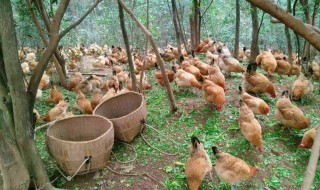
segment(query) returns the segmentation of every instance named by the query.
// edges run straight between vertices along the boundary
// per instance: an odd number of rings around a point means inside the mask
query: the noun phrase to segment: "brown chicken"
[[[144,90],[148,90],[152,89],[152,86],[149,84],[148,83],[146,79],[146,78],[145,74],[142,81],[142,87]],[[133,89],[132,85],[132,81],[131,77],[128,76],[126,83],[126,87],[128,90],[132,90]],[[139,91],[141,91],[140,82],[141,73],[137,75],[136,76],[136,83]],[[129,74],[130,76],[130,73]]]
[[[199,89],[202,89],[202,85],[198,82],[194,75],[185,71],[181,69],[177,69],[174,67],[172,67],[172,68],[175,73],[175,81],[178,86],[184,86],[195,87]]]
[[[63,96],[63,94],[57,90],[56,86],[54,84],[52,80],[51,82],[51,87],[50,91],[49,100],[54,103],[57,104],[62,100],[64,99]]]
[[[53,121],[59,118],[61,118],[62,115],[66,113],[67,110],[69,105],[68,98],[66,101],[62,100],[53,108],[47,112],[48,113],[44,116],[43,121],[48,122]]]
[[[81,73],[80,72],[76,72],[70,82],[68,83],[67,88],[70,90],[74,88],[84,79]]]
[[[220,72],[220,68],[213,62],[213,65],[212,63],[208,70],[208,75],[209,73],[208,79],[218,85],[224,89],[224,91],[226,91],[225,78],[221,71]]]
[[[274,84],[268,80],[269,79],[262,74],[256,72],[257,66],[255,63],[251,63],[253,64],[249,64],[247,68],[247,72],[243,74],[244,82],[244,87],[245,91],[256,93],[256,94],[265,93],[265,92],[270,94],[273,98],[277,97],[277,93],[276,95]]]
[[[220,179],[231,184],[232,185],[238,182],[239,181],[248,180],[252,178],[258,173],[259,169],[257,166],[251,166],[241,159],[238,158],[228,153],[223,152],[218,150],[217,147],[213,146],[212,148],[214,156],[216,157],[215,164],[214,168],[219,178]]]
[[[311,76],[311,74],[305,74],[301,73],[297,80],[294,82],[292,87],[293,99],[297,100],[313,92],[314,88],[313,84],[312,83],[309,79]],[[310,72],[312,72],[311,70]]]
[[[110,89],[109,89],[105,95],[104,94],[101,100],[101,102],[103,102],[111,98],[117,94],[117,89],[115,85],[113,84]]]
[[[77,96],[76,97],[76,101],[74,105],[74,109],[75,108],[79,110],[83,113],[88,114],[92,114],[92,110],[93,112],[90,101],[86,99],[85,95],[83,94],[81,90],[78,90]]]
[[[312,63],[313,74],[313,78],[317,80],[319,80],[320,78],[320,67],[318,63],[314,61]]]
[[[41,90],[43,90],[47,88],[50,82],[49,76],[46,74],[46,70],[43,74],[43,75],[40,81],[38,89],[39,88]]]
[[[263,51],[261,54],[256,57],[256,64],[260,65],[261,63],[262,68],[266,71],[268,76],[272,74],[275,70],[277,66],[277,64],[276,60],[272,54],[271,52],[267,51]]]
[[[235,72],[237,73],[241,73],[245,72],[245,69],[242,68],[239,61],[236,59],[230,56],[231,57],[223,57],[222,60],[224,60],[219,62],[219,66],[221,69],[222,70],[226,72],[227,73]]]
[[[191,190],[198,190],[198,189],[207,173],[211,172],[212,170],[212,164],[210,158],[206,152],[202,144],[197,137],[192,137],[191,140],[192,145],[191,146],[189,152],[190,152],[190,156],[187,161],[185,166],[185,170],[187,182],[190,189]]]
[[[207,102],[212,103],[216,105],[217,110],[221,110],[223,105],[224,105],[225,101],[225,96],[224,89],[213,82],[209,80],[204,80],[203,87],[204,93],[204,97]]]
[[[163,52],[165,53],[160,53],[161,58],[166,62],[170,62],[174,60],[175,60],[175,55],[171,52]]]
[[[259,123],[255,117],[251,109],[241,100],[240,101],[240,107],[239,122],[239,126],[241,130],[242,133],[245,137],[250,143],[258,148],[260,152],[263,152],[262,135],[261,127]]]
[[[203,53],[207,52],[208,49],[216,43],[211,40],[211,34],[209,37],[200,42],[200,43],[194,51],[194,52],[199,53]]]
[[[304,134],[304,135],[300,144],[299,145],[300,148],[308,148],[308,149],[312,148],[314,141],[317,129],[317,127],[314,128],[309,130]]]
[[[93,86],[92,88],[92,83],[90,82],[91,76],[89,78],[80,82],[75,88],[75,92],[77,92],[79,89],[82,93],[86,94],[89,94],[92,90]]]
[[[276,114],[276,119],[281,122],[284,126],[297,129],[303,129],[307,128],[310,124],[310,119],[304,116],[304,113],[296,106],[292,104],[288,96],[288,91],[284,91],[281,98],[277,101],[276,105],[275,116]]]
[[[298,76],[300,73],[300,68],[299,66],[295,64],[291,65],[289,64],[291,63],[287,62],[285,57],[282,58],[284,59],[278,59],[276,60],[277,64],[277,66],[275,72],[279,74],[280,75],[285,75],[283,74],[290,76],[290,75],[294,75]]]
[[[35,120],[35,124],[39,124],[40,120],[40,115],[38,111],[34,108],[33,111],[34,116]]]
[[[241,100],[252,110],[252,112],[255,114],[267,115],[269,113],[270,109],[267,103],[263,100],[259,98],[252,96],[246,92],[245,93],[240,85],[239,88]]]
[[[94,88],[93,93],[91,97],[90,102],[92,109],[93,111],[97,105],[101,102],[102,96],[100,89],[95,89]]]
[[[208,71],[210,67],[211,66],[197,59],[195,59],[192,64],[200,70],[201,75],[208,75]]]
[[[182,55],[180,59],[181,63],[180,65],[182,69],[189,73],[190,73],[195,76],[195,78],[199,81],[203,80],[202,79],[202,76],[199,69],[196,67],[190,64],[189,61],[185,61],[183,57]]]
[[[154,75],[155,75],[156,80],[161,86],[165,86],[164,80],[161,72],[160,69],[156,63],[156,65],[157,71],[156,71]],[[174,72],[171,70],[165,69],[166,74],[169,80],[169,84],[170,83],[174,80]]]

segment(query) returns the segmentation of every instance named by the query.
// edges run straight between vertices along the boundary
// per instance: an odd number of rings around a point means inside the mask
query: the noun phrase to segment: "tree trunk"
[[[130,71],[131,78],[132,84],[132,90],[136,92],[138,92],[137,87],[137,83],[135,74],[134,69],[134,65],[131,54],[130,49],[129,42],[125,26],[123,10],[122,6],[118,3],[119,15],[120,19],[120,23],[123,36],[126,49],[126,51],[128,59]],[[141,85],[140,88],[143,88]]]
[[[172,7],[173,13],[172,11],[173,22],[175,30],[177,45],[179,57],[181,57],[182,53],[181,52],[181,48],[180,33],[179,27],[177,22],[178,12],[177,14],[176,2],[175,0],[171,0]],[[178,62],[180,62],[179,60]]]
[[[290,64],[293,64],[292,53],[292,46],[290,32],[288,26],[285,26],[285,33],[287,41],[288,55],[288,60]],[[287,0],[287,10],[290,14],[291,12],[291,0]]]
[[[191,51],[190,51],[186,40],[185,33],[184,28],[183,30],[183,25],[181,23],[180,15],[178,10],[177,7],[177,3],[175,7],[176,8],[175,12],[177,13],[177,19],[178,25],[178,29],[181,35],[181,40],[184,44],[186,52],[190,52],[191,53]]]
[[[310,190],[314,179],[318,161],[320,154],[320,128],[318,127],[315,137],[313,147],[312,145],[311,153],[307,169],[306,170],[304,175],[304,179],[301,188],[301,190]]]
[[[40,187],[44,187],[44,189],[52,189],[50,182],[40,156],[39,155],[33,140],[31,117],[32,112],[27,109],[30,107],[24,85],[22,70],[18,59],[17,50],[17,43],[12,10],[10,1],[6,1],[2,0],[0,6],[2,10],[0,11],[1,25],[1,37],[3,58],[6,75],[10,96],[8,101],[12,102],[12,107],[10,112],[11,118],[14,118],[13,123],[8,125],[14,125],[16,139],[10,142],[16,142],[25,165],[29,174],[35,182],[36,186]],[[14,174],[15,176],[4,177],[7,179],[15,177],[18,174]],[[9,143],[8,148],[16,146]],[[16,160],[19,161],[18,157],[16,155]],[[22,167],[20,172],[24,172]],[[12,154],[16,154],[16,150],[15,152]],[[5,158],[1,158],[2,161]],[[6,173],[10,175],[11,173]]]
[[[233,55],[235,59],[239,59],[239,44],[240,28],[240,4],[239,0],[236,0],[236,23],[235,36],[235,40],[234,51]]]
[[[177,110],[177,106],[172,92],[168,78],[166,74],[164,65],[159,53],[158,48],[151,34],[150,33],[141,23],[132,12],[123,2],[122,0],[118,0],[118,1],[122,7],[132,18],[137,24],[140,28],[146,35],[149,39],[155,53],[157,61],[157,63],[160,67],[161,72],[164,80],[167,92],[168,98],[170,103],[171,111],[174,112]]]
[[[199,1],[197,0],[193,0],[192,5],[192,13],[189,18],[190,28],[190,32],[191,48],[194,49],[197,47],[200,42],[200,27],[199,22],[200,14]]]
[[[306,20],[307,25],[308,24],[311,24],[311,20],[309,12],[309,10],[308,6],[309,6],[308,0],[300,0],[300,3],[303,9]],[[309,42],[305,40],[303,52],[303,57],[306,57],[308,61],[310,58],[310,44]]]
[[[251,52],[249,60],[249,63],[251,63],[255,62],[256,57],[259,55],[259,51],[258,40],[259,34],[258,36],[259,30],[258,15],[257,8],[252,5],[251,4],[251,8],[252,26],[252,35],[251,48]]]
[[[305,24],[299,19],[290,14],[289,14],[283,9],[274,4],[273,5],[270,1],[264,0],[246,0],[255,6],[266,12],[280,21],[296,32],[309,42],[318,50],[320,50],[320,34],[319,34],[311,27]]]

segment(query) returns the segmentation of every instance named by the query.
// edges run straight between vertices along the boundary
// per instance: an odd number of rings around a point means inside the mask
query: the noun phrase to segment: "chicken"
[[[314,142],[317,129],[317,127],[314,128],[309,130],[304,134],[304,135],[300,144],[299,145],[300,148],[308,148],[308,149],[312,148]]]
[[[48,111],[46,115],[44,116],[43,121],[48,122],[53,121],[57,119],[62,117],[63,114],[65,114],[69,105],[68,98],[65,102],[65,100],[61,100],[55,107]]]
[[[265,92],[270,94],[273,98],[277,97],[277,93],[276,95],[274,84],[268,80],[268,78],[262,74],[256,72],[257,66],[255,63],[251,63],[253,64],[249,64],[247,68],[247,72],[243,75],[244,80],[244,84],[243,84],[245,91],[256,93],[256,94],[265,93]]]
[[[21,67],[24,74],[25,75],[30,73],[30,71],[29,64],[27,62],[23,62],[22,64],[21,62]]]
[[[101,86],[100,90],[103,92],[109,89],[109,87],[110,89],[112,85],[116,85],[115,86],[119,84],[119,81],[115,71],[113,71],[113,75],[109,77],[109,79]],[[123,76],[127,81],[129,73],[127,71],[127,76]]]
[[[111,98],[117,94],[117,89],[114,84],[113,84],[110,89],[109,89],[105,95],[104,94],[101,100],[101,102],[103,102]]]
[[[270,109],[267,103],[263,100],[259,98],[252,96],[246,92],[245,93],[240,85],[239,88],[241,100],[252,110],[252,112],[255,114],[267,115],[269,113]]]
[[[156,65],[157,71],[156,71],[154,75],[155,75],[156,80],[161,86],[165,86],[164,80],[161,72],[160,69],[156,63]],[[170,84],[174,79],[174,72],[170,70],[166,69],[165,70],[166,74],[168,78]]]
[[[313,92],[314,88],[313,84],[312,83],[309,79],[310,78],[309,74],[304,75],[306,74],[301,73],[297,80],[294,82],[292,87],[293,99],[297,100]]]
[[[105,66],[105,60],[104,56],[99,56],[98,58],[93,61],[92,66],[92,67],[97,68],[101,68]]]
[[[189,73],[193,74],[198,81],[201,81],[202,79],[202,77],[199,69],[196,67],[190,64],[189,61],[185,61],[183,56],[182,55],[180,59],[181,63],[181,65],[180,63],[182,69]]]
[[[312,63],[313,74],[313,78],[317,80],[319,80],[320,78],[320,67],[318,63],[314,61]]]
[[[209,80],[204,80],[203,87],[204,93],[204,97],[206,101],[210,103],[214,103],[216,106],[217,110],[221,110],[223,105],[225,101],[225,96],[224,89],[213,82]]]
[[[211,66],[199,60],[195,60],[192,64],[200,70],[201,75],[208,75],[208,71],[210,67]]]
[[[213,62],[213,64],[209,67],[208,71],[208,75],[209,73],[208,79],[218,85],[224,89],[224,91],[226,91],[225,78],[223,74],[221,72],[219,67]]]
[[[93,87],[91,82],[88,80],[90,80],[90,76],[88,79],[84,80],[79,83],[78,84],[75,88],[76,93],[79,89],[82,93],[86,94],[89,94],[92,90]]]
[[[262,68],[266,71],[267,71],[267,75],[270,76],[275,70],[277,66],[277,62],[272,53],[267,51],[263,51],[261,54],[256,57],[256,63],[257,65],[261,64]]]
[[[37,100],[41,98],[42,96],[42,90],[38,88],[37,90],[36,99]]]
[[[231,184],[232,185],[240,181],[252,179],[258,172],[260,167],[255,166],[251,166],[241,159],[238,158],[228,153],[223,152],[218,150],[217,147],[213,146],[212,148],[214,156],[216,157],[215,164],[214,168],[218,177],[222,180]]]
[[[191,146],[189,152],[190,152],[190,156],[187,161],[185,165],[186,180],[190,189],[191,190],[198,190],[198,189],[202,182],[206,174],[212,171],[212,164],[210,158],[206,152],[202,144],[197,137],[192,137],[191,140],[192,145]]]
[[[40,90],[43,90],[47,88],[50,82],[50,78],[49,77],[46,73],[46,70],[43,74],[38,87]]]
[[[49,98],[49,102],[50,101],[56,104],[58,104],[61,100],[65,99],[63,97],[63,94],[57,90],[56,86],[53,83],[53,81],[51,81],[51,86]]]
[[[252,111],[246,104],[246,103],[241,100],[240,101],[240,107],[239,122],[239,126],[241,130],[242,133],[245,137],[250,143],[258,148],[260,152],[263,152],[262,138],[262,134],[261,127],[259,123],[255,117]]]
[[[211,40],[211,36],[209,36],[209,37],[200,42],[200,43],[194,51],[197,53],[203,53],[207,52],[208,49],[216,43]]]
[[[247,50],[246,47],[241,48],[243,49],[239,48],[239,53],[238,57],[240,61],[246,60],[247,58],[245,52]]]
[[[80,72],[76,72],[70,82],[68,83],[67,88],[70,90],[76,87],[77,87],[77,86],[80,82],[84,80],[84,79],[81,73]]]
[[[38,111],[34,108],[33,111],[34,116],[35,120],[35,124],[39,124],[40,120],[40,115]]]
[[[93,111],[91,105],[90,101],[86,99],[85,95],[83,94],[81,90],[78,90],[75,103],[74,105],[74,109],[75,108],[79,110],[83,113],[88,114],[92,114]]]
[[[277,64],[277,66],[275,72],[279,74],[280,75],[281,75],[285,74],[289,76],[292,75],[296,75],[298,76],[300,72],[300,68],[299,66],[295,64],[291,65],[289,64],[291,63],[287,62],[285,57],[281,58],[283,59],[278,59],[276,60]]]
[[[307,128],[310,124],[310,119],[306,117],[302,111],[296,106],[292,104],[288,96],[288,91],[284,91],[281,98],[277,101],[276,105],[275,116],[276,114],[276,119],[281,122],[284,126],[291,128],[299,129],[303,129]]]
[[[103,81],[101,77],[97,77],[96,75],[90,75],[87,80],[89,81],[90,84],[91,82],[92,88],[93,89],[95,89],[100,87],[102,81]]]
[[[174,66],[173,68],[172,68],[175,73],[175,80],[177,85],[180,86],[186,86],[195,87],[199,89],[202,89],[202,85],[198,82],[194,75],[191,74],[181,69],[177,69],[177,71]]]
[[[175,55],[171,52],[163,52],[165,53],[160,53],[161,58],[166,62],[170,62],[174,60],[175,60]]]
[[[117,72],[115,73],[117,74],[121,72],[123,72],[122,67],[119,65],[114,65],[113,61],[111,61],[112,72],[113,71]]]
[[[128,72],[127,71],[124,71],[117,73],[116,76],[117,77],[119,82],[126,82],[126,81],[128,77]]]
[[[142,86],[144,90],[148,90],[152,89],[152,86],[149,84],[148,83],[146,79],[146,75],[144,75],[142,82]],[[126,82],[127,84],[126,83],[126,87],[129,91],[130,90],[134,89],[132,88],[132,84],[131,77],[128,77]],[[139,91],[141,91],[140,83],[141,73],[137,75],[136,76],[136,83]],[[117,89],[118,91],[118,86]]]
[[[242,73],[246,71],[241,67],[241,66],[238,60],[232,57],[223,57],[222,60],[224,60],[218,63],[220,68],[227,73],[234,72],[238,73]]]
[[[92,97],[91,95],[90,103],[93,110],[94,110],[96,106],[100,103],[102,99],[102,95],[100,89],[94,89],[93,92]]]
[[[206,63],[210,65],[212,62],[213,61],[216,63],[218,63],[219,59],[219,55],[218,54],[214,54],[209,51],[207,51],[206,56]]]

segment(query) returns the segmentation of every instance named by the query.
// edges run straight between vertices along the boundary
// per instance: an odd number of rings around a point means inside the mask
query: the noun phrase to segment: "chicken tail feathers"
[[[220,153],[220,152],[216,146],[213,146],[212,149],[213,153],[217,158],[217,154]]]
[[[200,145],[200,141],[197,137],[193,136],[191,138],[192,145],[194,149],[197,149],[198,145],[199,143]]]

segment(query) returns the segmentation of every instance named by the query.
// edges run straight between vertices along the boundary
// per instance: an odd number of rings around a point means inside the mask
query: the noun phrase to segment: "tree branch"
[[[32,7],[30,0],[26,0],[26,3],[30,13],[32,19],[35,25],[40,37],[44,43],[46,47],[48,44],[48,42],[42,30],[39,21],[38,23],[38,19],[37,19],[33,10]]]
[[[313,30],[310,30],[310,28],[304,24],[301,20],[295,17],[290,14],[285,10],[281,8],[267,0],[246,0],[249,2],[253,5],[268,13],[286,25],[290,28],[295,31],[305,39],[317,49],[320,50],[320,40],[319,42],[320,35]]]
[[[313,30],[319,34],[320,34],[320,29],[310,24],[306,24],[306,26]]]
[[[61,32],[60,31],[59,37],[60,39],[65,35],[72,29],[81,23],[92,11],[102,0],[96,0],[96,1],[85,14],[72,24]]]
[[[63,17],[68,5],[70,1],[71,0],[62,0],[59,5],[56,13],[54,16],[54,17],[50,26],[50,37],[53,34],[58,34],[59,32],[61,21]],[[56,30],[57,31],[52,31],[52,30]]]
[[[213,2],[213,0],[211,0],[210,4],[209,5],[206,9],[202,15],[200,15],[201,18],[205,15],[207,11],[210,7]]]

